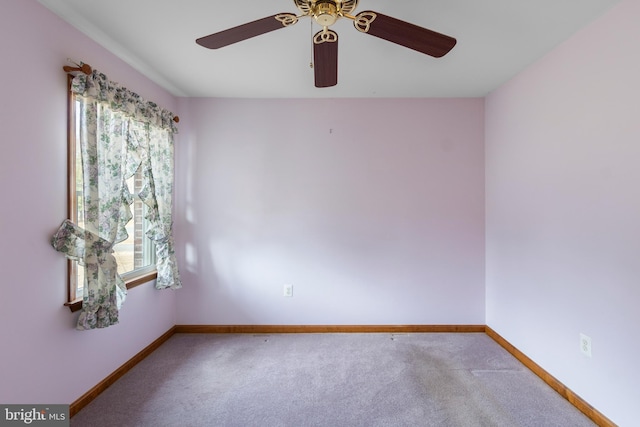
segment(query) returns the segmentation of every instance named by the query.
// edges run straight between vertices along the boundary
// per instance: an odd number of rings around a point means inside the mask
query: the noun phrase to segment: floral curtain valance
[[[152,102],[146,101],[137,94],[108,79],[105,75],[95,70],[90,74],[79,74],[73,78],[71,88],[72,92],[76,94],[96,99],[96,100],[107,103],[113,111],[120,111],[125,113],[135,119],[170,131],[176,134],[178,130],[174,120],[174,114]]]

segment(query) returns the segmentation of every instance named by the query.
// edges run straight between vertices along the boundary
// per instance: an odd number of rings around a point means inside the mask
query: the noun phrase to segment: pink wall
[[[183,139],[177,150],[178,243],[185,286],[178,298],[178,324],[484,324],[484,118],[483,99],[421,100],[369,99],[317,100],[193,99],[181,103]],[[294,284],[294,298],[283,298],[283,284]]]
[[[636,338],[640,240],[640,167],[638,80],[640,73],[640,4],[627,0],[483,101],[476,99],[428,100],[253,100],[176,99],[49,12],[34,0],[21,0],[0,5],[0,47],[4,65],[0,70],[0,113],[3,118],[3,154],[0,158],[0,179],[6,184],[0,211],[1,250],[0,315],[0,403],[70,403],[175,324],[485,324],[485,254],[486,250],[486,323],[620,425],[633,425],[639,376],[634,363],[640,347]],[[66,214],[66,79],[60,68],[67,57],[86,61],[144,96],[181,113],[177,150],[176,237],[185,288],[177,293],[155,291],[150,284],[131,290],[119,326],[84,333],[73,330],[76,317],[64,307],[65,260],[47,244],[49,237]],[[593,337],[593,359],[586,359],[577,351],[580,331]],[[294,284],[294,298],[282,297],[284,283]],[[485,243],[485,173],[486,177],[486,248]]]
[[[640,287],[640,107],[638,101],[640,82],[640,3],[635,0],[626,0],[487,98],[486,104],[487,280],[487,323],[552,374],[621,426],[637,425],[637,404],[640,380],[637,362],[640,346],[638,338]],[[593,356],[590,360],[579,352],[579,332],[592,337]]]
[[[0,347],[0,403],[71,403],[175,324],[175,293],[155,291],[150,283],[132,290],[123,308],[120,325],[103,330],[81,332],[74,329],[76,316],[63,306],[65,299],[66,263],[64,257],[51,248],[48,240],[66,215],[66,76],[61,69],[68,57],[86,62],[100,69],[111,78],[135,90],[144,97],[155,101],[169,109],[177,109],[176,99],[62,21],[34,0],[0,2],[0,51],[2,55],[0,82],[3,154],[0,158],[0,180],[3,184],[3,200],[0,206],[0,233],[2,237],[0,260]]]

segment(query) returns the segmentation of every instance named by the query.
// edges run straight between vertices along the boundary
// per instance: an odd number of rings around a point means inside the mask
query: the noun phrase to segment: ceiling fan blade
[[[354,26],[360,31],[386,40],[434,57],[441,57],[448,53],[457,43],[456,39],[440,33],[373,11],[364,11],[356,15],[354,22]]]
[[[313,40],[314,46],[313,50],[314,54],[314,68],[315,86],[319,88],[335,86],[337,84],[338,64],[338,34],[331,30],[323,30],[315,34]]]
[[[295,14],[287,13],[281,13],[254,21],[203,37],[197,39],[196,43],[204,47],[211,49],[217,49],[229,45],[260,35],[295,24],[298,20]]]

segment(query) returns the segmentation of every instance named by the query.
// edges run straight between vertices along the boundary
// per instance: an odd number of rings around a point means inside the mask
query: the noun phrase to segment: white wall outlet
[[[293,295],[293,285],[291,284],[285,284],[283,288],[283,295],[286,297],[292,297]]]
[[[580,351],[585,355],[588,357],[592,357],[592,345],[591,338],[581,333],[580,334]]]

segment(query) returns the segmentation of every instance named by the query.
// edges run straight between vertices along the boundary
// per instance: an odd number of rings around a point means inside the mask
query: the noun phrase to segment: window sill
[[[129,290],[148,282],[157,278],[157,271],[147,272],[146,274],[130,278],[125,280],[127,290]],[[64,304],[64,306],[68,306],[71,312],[75,312],[81,310],[82,306],[82,299],[76,299],[78,300],[71,301]]]

